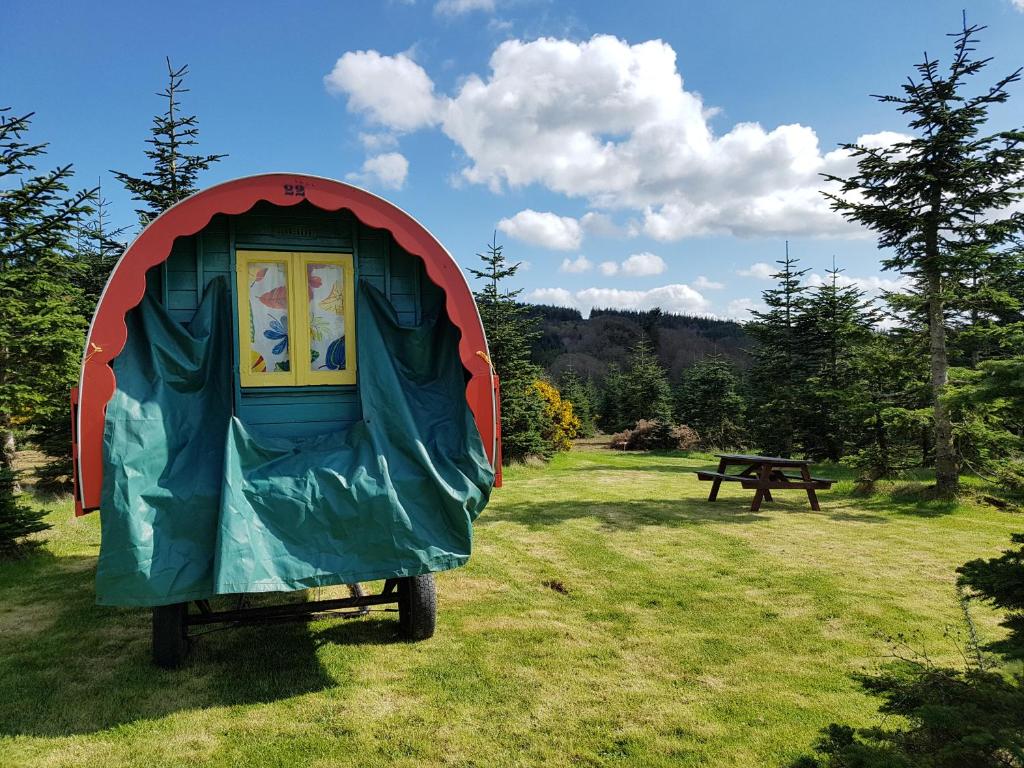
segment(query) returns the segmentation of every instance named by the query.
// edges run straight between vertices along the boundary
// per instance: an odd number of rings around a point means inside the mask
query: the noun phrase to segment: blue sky
[[[881,272],[873,239],[830,213],[819,196],[821,170],[843,173],[852,166],[836,145],[858,139],[885,144],[906,128],[898,113],[868,95],[894,92],[926,51],[945,60],[965,1],[837,2],[556,2],[549,0],[434,0],[176,3],[171,15],[167,4],[128,2],[61,4],[6,0],[3,11],[5,62],[0,72],[3,105],[36,113],[32,139],[50,142],[49,164],[73,162],[83,187],[100,178],[118,223],[133,223],[132,203],[111,177],[109,169],[141,173],[150,118],[164,107],[154,93],[164,87],[164,55],[192,69],[185,106],[200,117],[202,151],[230,153],[203,178],[204,185],[263,171],[294,171],[351,180],[395,201],[431,229],[463,265],[471,265],[496,227],[510,257],[527,263],[515,282],[532,299],[578,306],[652,307],[743,318],[766,286],[764,266],[781,257],[786,238],[793,254],[820,276],[835,258],[848,276],[870,289],[889,286],[898,276]],[[984,82],[1024,64],[1024,0],[986,0],[966,5],[969,23],[987,24],[978,52],[995,58]],[[994,114],[996,128],[1024,125],[1024,87],[1017,86],[1009,103]]]

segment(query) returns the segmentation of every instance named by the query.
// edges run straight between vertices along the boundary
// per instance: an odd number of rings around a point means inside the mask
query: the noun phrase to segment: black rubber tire
[[[152,618],[152,654],[154,664],[164,669],[176,669],[184,663],[188,650],[188,643],[186,618],[188,610],[188,602],[154,607]]]
[[[429,573],[419,576],[402,578],[399,582],[399,611],[400,633],[404,638],[414,641],[426,640],[434,635],[436,624],[436,588],[433,574]]]

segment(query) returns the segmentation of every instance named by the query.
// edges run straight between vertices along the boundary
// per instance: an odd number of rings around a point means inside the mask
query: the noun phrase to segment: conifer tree
[[[126,247],[118,239],[127,228],[113,228],[109,222],[108,203],[102,196],[102,189],[98,182],[92,214],[82,218],[77,226],[73,257],[75,268],[70,277],[79,295],[78,313],[86,327],[94,312],[101,293],[112,269]],[[36,469],[36,487],[51,491],[68,490],[73,482],[72,472],[71,431],[66,407],[40,410],[32,420],[32,443],[49,458],[47,462]],[[74,369],[68,373],[73,376],[77,369],[77,358]],[[72,377],[69,387],[76,382]]]
[[[605,432],[612,433],[618,432],[632,425],[628,424],[623,408],[625,395],[626,377],[617,364],[611,363],[608,368],[602,383],[599,399],[598,418],[598,424]]]
[[[771,276],[777,281],[776,287],[763,291],[761,295],[768,310],[753,312],[755,320],[746,326],[746,331],[757,343],[752,352],[754,362],[748,377],[749,397],[752,405],[748,417],[752,436],[759,447],[769,454],[788,457],[795,451],[797,431],[806,383],[806,367],[799,340],[798,327],[806,302],[803,277],[809,270],[796,268],[799,260],[790,256],[787,242],[784,259],[777,261],[781,268]]]
[[[103,196],[101,182],[98,182],[93,214],[83,219],[76,234],[76,258],[83,267],[79,284],[82,291],[83,313],[88,318],[92,316],[101,293],[113,268],[127,247],[122,238],[128,227],[113,227],[110,222],[109,203]]]
[[[184,115],[181,111],[180,96],[190,90],[183,87],[185,77],[189,74],[187,64],[175,69],[167,57],[168,86],[157,95],[167,100],[167,109],[163,114],[154,116],[146,156],[152,163],[152,170],[146,171],[140,178],[124,172],[112,171],[116,177],[143,207],[135,209],[143,226],[168,208],[196,192],[199,174],[224,157],[224,154],[204,155],[189,152],[198,144],[198,118],[194,115]]]
[[[584,380],[577,374],[573,368],[569,366],[558,379],[558,386],[562,399],[572,403],[574,413],[580,422],[579,434],[584,437],[591,437],[596,430],[594,389],[591,380]]]
[[[847,446],[855,441],[865,416],[863,409],[865,397],[859,351],[871,338],[873,326],[880,318],[863,291],[852,285],[841,285],[840,280],[841,271],[833,266],[825,282],[810,292],[797,323],[798,342],[807,367],[807,385],[800,414],[799,441],[807,455],[812,458],[838,462],[846,452]]]
[[[919,335],[898,330],[873,334],[866,344],[859,347],[856,365],[859,371],[862,415],[861,428],[854,463],[858,470],[860,481],[869,484],[926,462],[927,452],[920,438],[930,420],[928,401],[927,364]]]
[[[539,335],[536,318],[532,317],[527,306],[516,301],[522,290],[503,290],[504,282],[514,277],[520,265],[507,263],[502,246],[497,244],[496,232],[485,253],[477,255],[485,265],[483,269],[468,269],[472,276],[484,282],[482,288],[474,293],[487,339],[491,363],[501,380],[502,445],[504,461],[520,461],[532,455],[548,456],[552,449],[545,439],[545,403],[534,383],[540,376],[540,370],[532,361],[530,355],[531,344]]]
[[[655,355],[652,344],[645,338],[641,338],[633,348],[630,355],[629,366],[622,391],[621,415],[627,428],[634,427],[639,420],[650,420],[659,422],[670,427],[672,423],[672,395],[666,372]]]
[[[714,354],[701,359],[684,371],[676,395],[676,417],[678,422],[694,429],[700,437],[702,446],[706,448],[728,449],[740,447],[744,441],[743,426],[745,403],[740,391],[740,378],[733,364],[720,355]]]
[[[876,96],[908,117],[914,137],[884,147],[843,145],[858,161],[858,172],[848,178],[826,177],[841,184],[839,194],[829,194],[834,209],[877,232],[879,247],[891,249],[894,254],[883,261],[883,267],[904,272],[914,283],[904,299],[905,306],[922,314],[929,344],[931,398],[937,496],[947,499],[955,493],[959,479],[959,465],[954,445],[953,427],[946,398],[949,363],[950,298],[969,292],[971,276],[984,271],[994,251],[1021,227],[1021,213],[1011,213],[1007,207],[1024,195],[1024,130],[1010,130],[981,135],[991,108],[1009,100],[1009,87],[1020,79],[1020,69],[971,94],[968,90],[974,78],[991,60],[973,57],[979,26],[968,26],[964,19],[962,31],[954,34],[953,56],[945,71],[928,54],[916,68],[919,75],[902,86],[902,95]]]
[[[33,144],[25,140],[33,115],[10,116],[8,108],[0,109],[0,236],[0,305],[3,309],[3,321],[0,325],[0,549],[10,550],[21,536],[38,530],[40,514],[29,510],[15,498],[19,490],[14,464],[16,445],[14,428],[29,429],[37,422],[60,411],[67,419],[69,388],[74,378],[81,349],[84,322],[79,314],[80,294],[73,281],[79,269],[72,258],[72,236],[82,217],[90,214],[95,190],[70,191],[69,182],[73,174],[70,164],[37,174],[35,163],[46,152],[46,144]]]

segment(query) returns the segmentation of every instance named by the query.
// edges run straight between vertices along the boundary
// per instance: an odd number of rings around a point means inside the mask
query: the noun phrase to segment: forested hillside
[[[741,324],[731,321],[664,313],[657,309],[642,311],[595,309],[586,320],[577,309],[530,304],[529,313],[539,321],[540,335],[533,344],[533,359],[556,379],[570,368],[584,378],[603,379],[611,363],[626,368],[631,350],[643,337],[652,343],[659,361],[667,371],[671,380],[677,381],[685,368],[709,355],[718,353],[741,369],[750,365],[747,350],[751,343]]]

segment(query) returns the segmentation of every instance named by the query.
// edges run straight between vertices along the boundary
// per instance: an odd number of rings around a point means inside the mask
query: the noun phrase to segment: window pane
[[[286,265],[280,262],[251,262],[248,266],[250,321],[250,346],[249,367],[253,374],[289,371],[290,361],[289,342],[287,274]]]
[[[311,371],[336,371],[345,369],[345,296],[344,273],[340,265],[333,264],[308,263],[306,276],[309,305],[310,344],[311,358],[309,362]]]

